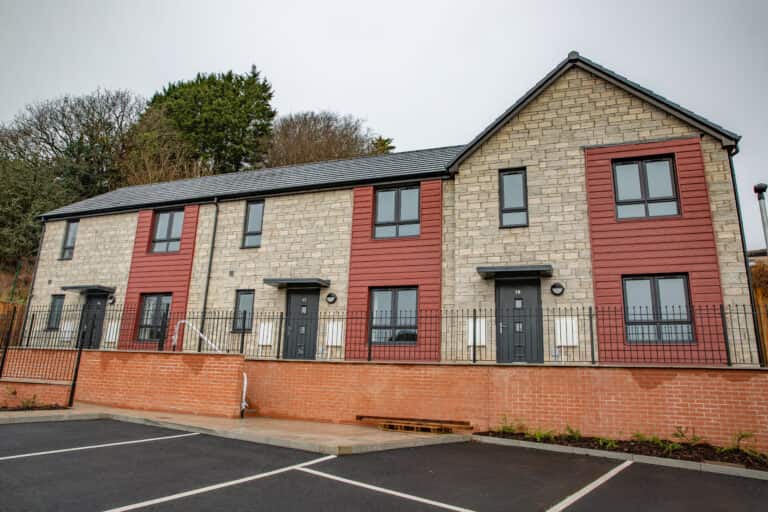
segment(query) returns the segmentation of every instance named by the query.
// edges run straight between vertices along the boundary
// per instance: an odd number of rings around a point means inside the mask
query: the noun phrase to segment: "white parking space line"
[[[199,433],[186,433],[184,434],[174,435],[158,437],[127,441],[101,444],[95,445],[89,445],[78,447],[37,452],[0,457],[0,461],[12,460],[22,458],[48,455],[62,453],[111,447],[151,442],[158,441],[181,438],[199,435]]]
[[[237,485],[264,478],[274,475],[290,471],[326,461],[336,458],[335,454],[324,457],[266,472],[257,474],[234,480],[211,485],[158,498],[132,504],[107,510],[106,512],[121,512],[134,510],[191,496],[205,493],[228,487]]]
[[[391,495],[405,499],[418,502],[445,509],[460,512],[474,512],[470,509],[456,506],[437,501],[432,500],[413,495],[392,490],[337,476],[330,474],[306,468],[296,468],[302,471],[314,475],[345,483],[351,485],[360,487],[378,492]]]
[[[628,467],[633,464],[633,461],[625,461],[625,462],[614,468],[575,493],[566,498],[547,510],[547,512],[560,512],[576,502],[621,472]]]

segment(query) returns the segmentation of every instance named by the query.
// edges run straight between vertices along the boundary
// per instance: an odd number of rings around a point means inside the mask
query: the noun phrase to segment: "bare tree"
[[[267,163],[270,167],[317,161],[354,157],[387,152],[394,148],[391,144],[392,140],[377,136],[365,126],[362,120],[349,115],[342,115],[331,112],[300,112],[278,118],[274,125],[271,146],[267,156]]]
[[[120,179],[117,163],[125,149],[128,133],[144,109],[147,101],[133,93],[123,90],[112,91],[99,89],[92,93],[81,96],[66,96],[29,105],[8,124],[0,126],[0,157],[35,165],[43,163],[57,166],[59,178],[66,182],[76,198],[86,197],[107,191],[119,185]]]

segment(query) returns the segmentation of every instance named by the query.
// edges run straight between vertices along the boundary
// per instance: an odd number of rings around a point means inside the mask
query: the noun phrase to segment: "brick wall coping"
[[[71,386],[71,380],[62,381],[58,380],[33,379],[21,378],[7,378],[3,377],[5,378],[0,379],[0,383],[16,383],[39,384],[52,385]]]
[[[281,359],[265,359],[245,358],[246,363],[294,363],[362,365],[425,366],[452,367],[503,368],[551,368],[574,369],[625,369],[632,370],[636,369],[657,370],[701,370],[734,371],[753,371],[764,372],[768,371],[768,367],[748,366],[729,366],[683,365],[642,365],[618,364],[614,363],[593,365],[586,363],[563,364],[543,363],[539,364],[529,363],[522,364],[516,363],[496,363],[488,362],[468,363],[460,362],[452,363],[421,361],[406,362],[400,361],[321,360]]]

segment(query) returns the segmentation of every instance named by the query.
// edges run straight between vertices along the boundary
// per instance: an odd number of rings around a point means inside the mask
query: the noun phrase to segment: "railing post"
[[[590,335],[591,357],[591,363],[594,364],[596,363],[595,352],[594,336],[593,313],[593,308],[590,304],[589,309],[589,325]]]
[[[279,359],[281,358],[281,347],[283,328],[284,317],[284,313],[280,311],[279,316],[277,339],[277,349],[276,358]]]
[[[477,342],[477,310],[473,308],[473,317],[472,319],[473,325],[472,352],[472,359],[473,363],[477,363],[477,356],[476,352]]]
[[[26,333],[26,341],[23,346],[29,346],[34,325],[34,324],[36,313],[32,312],[29,324],[29,329]],[[24,333],[22,333],[22,343],[24,338]],[[26,331],[26,322],[24,326],[25,328]]]
[[[68,403],[68,407],[70,408],[73,406],[75,394],[77,378],[78,378],[79,370],[83,348],[83,344],[81,343],[78,348],[76,358],[73,374]]]
[[[375,312],[372,310],[369,316],[368,314],[365,322],[362,323],[367,341],[367,360],[372,362],[372,328]],[[361,318],[364,318],[361,314]]]
[[[17,309],[13,308],[13,312],[11,318],[11,322],[9,327],[5,334],[4,339],[4,347],[2,357],[0,360],[0,379],[2,376],[10,344],[11,336],[11,332],[15,319],[16,310]]]
[[[241,324],[240,341],[240,353],[242,354],[244,353],[245,337],[245,331],[247,320],[247,312],[243,311],[243,323]]]
[[[725,345],[726,353],[726,361],[728,366],[731,366],[732,364],[729,339],[728,332],[727,321],[724,304],[720,304],[720,312],[721,320],[723,328],[723,333]]]

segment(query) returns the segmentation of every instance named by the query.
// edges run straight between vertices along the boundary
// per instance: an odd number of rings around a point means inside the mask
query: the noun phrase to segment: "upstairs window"
[[[164,211],[155,213],[155,223],[151,251],[157,253],[166,253],[179,251],[184,217],[184,210],[178,210],[176,211]]]
[[[239,290],[236,292],[235,315],[233,322],[233,332],[250,332],[252,329],[253,314],[254,298],[254,290]]]
[[[372,343],[415,343],[417,339],[417,288],[389,288],[385,289],[371,289],[371,331],[370,335]]]
[[[617,218],[622,219],[679,215],[679,208],[673,158],[669,157],[653,157],[642,159],[617,161],[613,163]]]
[[[46,328],[49,330],[59,330],[62,315],[65,296],[63,295],[52,295]]]
[[[140,341],[149,341],[158,342],[164,340],[169,317],[172,295],[170,294],[147,294],[142,296],[137,339]]]
[[[420,190],[418,185],[405,187],[389,189],[380,189],[376,193],[374,238],[389,238],[415,236],[420,235],[419,206],[419,200]]]
[[[623,278],[626,329],[628,341],[638,343],[685,343],[693,341],[693,330],[688,296],[688,284],[686,275],[666,275],[662,276],[636,276]]]
[[[74,251],[77,235],[79,225],[79,221],[75,220],[67,222],[62,246],[61,259],[66,260],[72,259]]]
[[[252,202],[248,202],[246,208],[245,222],[242,246],[244,248],[260,247],[261,243],[264,205],[263,201],[256,201]]]
[[[527,191],[526,173],[525,169],[516,169],[512,170],[502,170],[500,173],[500,221],[501,227],[520,227],[528,225]]]

